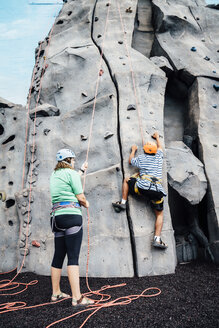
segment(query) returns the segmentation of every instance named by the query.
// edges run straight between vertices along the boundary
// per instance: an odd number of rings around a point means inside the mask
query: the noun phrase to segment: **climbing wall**
[[[15,195],[18,190],[22,188],[22,184],[24,184],[26,179],[25,172],[25,165],[23,165],[24,157],[25,124],[26,112],[24,107],[11,103],[1,98],[0,99],[0,142],[1,146],[0,157],[0,191],[6,194],[6,199],[3,203],[0,199],[0,227],[1,231],[0,246],[1,261],[0,262],[0,271],[7,271],[16,267],[17,261],[17,251],[19,247],[19,221],[17,213],[17,206],[15,198]],[[24,181],[22,181],[23,174],[24,172]]]
[[[72,148],[76,152],[78,169],[85,158],[88,145],[92,111],[95,105],[95,112],[89,151],[89,165],[87,174],[85,193],[91,204],[90,210],[91,220],[90,230],[91,252],[89,274],[93,276],[124,276],[173,273],[175,266],[175,245],[167,203],[165,207],[165,223],[163,231],[163,237],[170,247],[164,253],[151,249],[155,219],[149,204],[129,198],[130,212],[114,213],[111,203],[121,198],[122,177],[132,173],[127,162],[131,144],[137,143],[141,149],[141,133],[139,123],[141,122],[144,140],[157,130],[163,135],[162,111],[166,80],[165,73],[139,52],[131,48],[132,38],[138,1],[128,2],[122,5],[115,1],[108,2],[82,1],[78,4],[70,0],[63,8],[55,22],[51,37],[39,44],[40,50],[40,58],[34,85],[32,86],[31,115],[36,106],[35,130],[30,132],[29,142],[36,160],[33,164],[34,175],[31,182],[34,200],[31,206],[31,239],[41,240],[42,246],[38,249],[30,247],[26,262],[26,269],[47,273],[49,269],[48,261],[41,257],[40,264],[36,264],[31,255],[31,250],[36,255],[44,251],[52,255],[53,239],[48,226],[50,204],[48,196],[49,177],[55,164],[55,154],[58,149],[64,147]],[[84,236],[81,255],[81,274],[85,275],[86,252],[86,235],[87,217],[84,211]],[[151,25],[151,7],[148,2],[144,12],[149,11],[142,25],[154,30]],[[44,232],[34,229],[34,220],[45,226]],[[148,54],[152,45],[152,41],[148,47]],[[40,88],[40,76],[43,77]],[[130,12],[125,10],[131,6]],[[20,202],[24,201],[21,194]],[[127,110],[128,106],[134,109]],[[30,169],[29,180],[32,173]]]
[[[49,275],[53,252],[53,236],[50,230],[49,215],[51,204],[49,192],[49,178],[55,166],[55,156],[58,149],[65,147],[73,149],[76,154],[76,170],[85,160],[89,144],[88,168],[85,187],[85,194],[90,203],[90,250],[89,275],[97,277],[143,276],[173,273],[176,265],[175,243],[167,197],[165,199],[162,238],[168,245],[168,249],[164,251],[153,249],[151,245],[154,229],[155,217],[148,203],[130,196],[127,212],[115,213],[111,203],[120,199],[123,178],[137,172],[127,164],[132,143],[138,145],[138,154],[142,153],[142,142],[150,139],[151,134],[158,130],[160,134],[163,147],[165,146],[163,113],[166,87],[169,76],[179,79],[191,90],[189,94],[190,104],[186,107],[191,118],[191,123],[186,133],[199,140],[202,153],[202,161],[206,162],[210,204],[209,227],[212,219],[217,227],[217,185],[213,181],[211,162],[206,160],[213,149],[216,161],[217,147],[215,141],[210,151],[201,132],[207,123],[206,103],[212,102],[208,110],[214,110],[215,125],[212,121],[212,129],[216,129],[218,119],[217,114],[218,98],[213,84],[218,85],[218,73],[215,68],[218,54],[213,41],[218,39],[218,30],[214,26],[219,21],[217,10],[206,8],[203,1],[178,1],[172,2],[135,0],[123,1],[68,0],[63,6],[48,36],[40,42],[36,50],[36,68],[33,73],[33,83],[30,89],[31,93],[26,158],[24,169],[24,183],[22,184],[22,169],[24,154],[25,120],[13,121],[18,114],[23,118],[28,110],[7,102],[1,107],[0,138],[3,149],[0,168],[1,180],[7,192],[6,202],[0,206],[1,216],[0,225],[6,227],[3,241],[0,246],[2,257],[1,269],[5,271],[23,263],[23,270]],[[87,212],[83,209],[83,222],[84,234],[80,259],[81,276],[85,276],[87,249]],[[167,143],[173,140],[174,133],[180,141],[185,131],[176,127]],[[218,228],[211,228],[211,240],[216,250]],[[167,191],[167,171],[165,154],[163,177],[164,187]],[[11,178],[15,169],[14,160],[20,172],[15,174],[17,181]],[[213,136],[212,130],[206,127],[206,133]],[[168,125],[174,124],[170,114]],[[179,113],[185,108],[180,103]],[[180,113],[177,118],[180,127]],[[10,244],[10,251],[4,246]],[[209,92],[209,96],[205,97],[205,92]],[[206,181],[203,177],[203,183],[206,187]],[[173,107],[172,99],[169,107]]]

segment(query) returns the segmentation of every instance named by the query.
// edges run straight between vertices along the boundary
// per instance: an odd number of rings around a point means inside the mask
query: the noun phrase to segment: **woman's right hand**
[[[86,199],[86,202],[85,207],[88,208],[89,208],[89,203]]]

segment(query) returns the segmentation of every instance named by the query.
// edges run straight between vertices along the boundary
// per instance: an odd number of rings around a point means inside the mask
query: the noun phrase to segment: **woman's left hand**
[[[82,165],[81,168],[82,172],[83,171],[87,170],[88,166],[88,162],[85,161]]]

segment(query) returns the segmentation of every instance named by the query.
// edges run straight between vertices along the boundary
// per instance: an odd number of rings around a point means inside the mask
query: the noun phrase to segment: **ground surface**
[[[145,289],[149,287],[158,287],[162,291],[160,295],[152,298],[142,298],[132,301],[132,303],[124,306],[108,307],[97,312],[85,325],[86,328],[121,327],[127,328],[132,327],[138,327],[161,328],[165,327],[182,328],[189,328],[193,327],[206,328],[219,328],[218,303],[219,270],[212,264],[197,262],[184,265],[179,265],[176,269],[176,274],[172,275],[126,279],[89,279],[90,286],[94,291],[105,285],[111,285],[120,284],[126,282],[127,286],[112,289],[108,289],[105,293],[110,293],[113,299],[123,296],[134,294],[139,294]],[[0,315],[0,327],[21,328],[27,327],[30,328],[46,327],[52,322],[71,315],[79,310],[71,307],[71,300],[65,300],[57,304],[51,304],[41,307],[21,310],[5,313]],[[29,282],[36,279],[39,281],[37,285],[31,286],[23,293],[13,296],[0,296],[0,303],[18,301],[22,301],[26,302],[28,306],[44,303],[49,301],[51,293],[50,277],[40,276],[30,273],[25,273],[18,276],[16,281],[23,282]],[[52,326],[58,328],[79,327],[91,312],[86,312]],[[62,277],[62,290],[66,292],[70,292],[68,284],[67,277]],[[81,286],[82,292],[87,292],[85,279],[81,279]],[[0,279],[9,278],[9,276],[1,275]],[[9,275],[13,278],[13,272]]]

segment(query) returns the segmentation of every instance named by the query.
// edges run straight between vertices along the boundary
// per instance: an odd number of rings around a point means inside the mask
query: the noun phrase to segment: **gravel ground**
[[[126,282],[126,286],[105,290],[105,293],[110,293],[113,299],[123,296],[139,294],[145,289],[151,287],[156,287],[161,289],[161,294],[157,296],[149,298],[141,298],[134,300],[129,304],[124,306],[120,305],[101,309],[91,317],[84,327],[89,328],[107,328],[111,327],[116,328],[142,327],[155,328],[169,327],[174,328],[191,328],[195,327],[204,328],[219,328],[218,303],[218,284],[219,286],[218,268],[212,264],[201,262],[194,262],[184,265],[178,265],[175,274],[171,275],[137,278],[118,278],[108,279],[90,278],[89,283],[92,290],[99,290],[102,286],[120,284]],[[30,309],[25,309],[1,314],[0,319],[0,327],[21,328],[27,327],[31,328],[46,327],[53,322],[60,319],[71,315],[80,310],[71,307],[71,300],[68,299],[56,304],[49,304],[42,307],[37,307]],[[28,283],[33,280],[38,280],[37,284],[29,287],[27,290],[20,294],[12,296],[0,296],[1,304],[8,302],[25,302],[30,306],[48,302],[51,295],[51,288],[50,277],[36,275],[32,273],[23,273],[18,276],[16,281]],[[60,323],[55,324],[53,327],[60,328],[79,327],[91,312],[89,311],[68,319]],[[63,277],[61,285],[63,291],[70,293],[67,277]],[[83,293],[87,291],[85,279],[81,278],[81,289]],[[1,275],[0,278],[3,279],[14,277],[14,272],[9,275]]]

